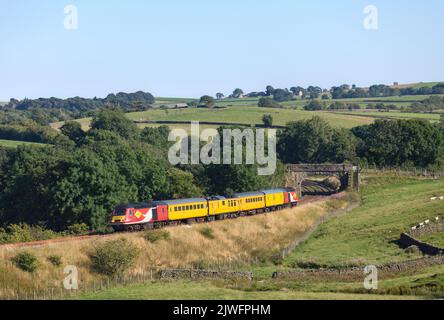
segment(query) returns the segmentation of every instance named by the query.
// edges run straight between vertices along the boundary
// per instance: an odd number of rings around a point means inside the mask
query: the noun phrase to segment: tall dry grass
[[[170,239],[152,243],[144,239],[144,233],[113,235],[111,239],[126,237],[135,243],[141,252],[135,267],[131,272],[140,272],[144,270],[155,268],[187,268],[192,267],[219,268],[234,268],[254,262],[264,262],[285,248],[308,230],[323,216],[335,209],[345,208],[349,203],[344,198],[308,204],[295,208],[267,214],[243,218],[189,226],[170,227],[166,229],[170,234]],[[79,284],[99,281],[103,277],[91,271],[89,255],[95,244],[110,240],[99,238],[99,239],[50,244],[38,247],[24,248],[4,247],[0,248],[0,297],[10,290],[32,291],[41,288],[61,288],[65,276],[63,272],[64,266],[73,265],[77,267],[79,272]],[[37,271],[32,274],[21,271],[11,262],[11,258],[18,253],[24,251],[30,252],[38,257],[40,265]],[[58,255],[62,257],[63,263],[61,267],[55,267],[47,259],[52,255]],[[203,228],[211,228],[214,237],[208,238],[201,232]]]

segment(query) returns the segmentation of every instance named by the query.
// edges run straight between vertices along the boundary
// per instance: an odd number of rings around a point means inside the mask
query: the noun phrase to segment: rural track
[[[116,232],[111,234],[101,235],[91,235],[72,237],[62,237],[54,239],[36,241],[28,242],[17,243],[7,244],[1,244],[0,249],[26,248],[44,246],[43,245],[64,243],[78,241],[82,241],[94,239],[108,238],[112,237],[116,235]],[[310,196],[305,196],[300,201],[298,206],[302,206],[307,204],[312,203],[318,202],[327,199],[335,199],[344,197],[346,193],[342,192],[333,195],[327,196],[322,196],[320,195],[316,196],[308,195]]]

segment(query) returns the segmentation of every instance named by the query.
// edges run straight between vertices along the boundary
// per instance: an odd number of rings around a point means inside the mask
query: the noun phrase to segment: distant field
[[[350,115],[355,115],[371,117],[378,118],[403,119],[420,119],[427,120],[435,122],[440,121],[440,114],[424,113],[406,113],[393,111],[389,112],[367,111],[362,111],[358,110],[351,112],[338,112],[339,114]]]
[[[337,127],[351,128],[357,126],[372,123],[373,119],[351,115],[345,115],[326,112],[312,112],[300,110],[286,109],[273,109],[254,107],[231,107],[223,109],[194,109],[172,110],[157,110],[155,109],[144,112],[134,113],[127,114],[129,118],[136,121],[146,120],[153,121],[159,121],[163,120],[174,121],[190,121],[211,122],[234,123],[242,123],[247,125],[256,124],[261,124],[263,115],[267,114],[271,114],[274,120],[272,124],[284,126],[291,121],[309,119],[316,115],[324,119],[334,126]]]
[[[45,146],[45,144],[36,143],[19,141],[7,140],[0,140],[0,147],[15,148],[21,145],[41,146]]]
[[[420,88],[425,87],[431,88],[443,82],[420,82],[420,83],[402,84],[397,85],[399,86],[394,86],[392,87],[399,88],[407,88],[411,87],[416,89]]]
[[[189,122],[193,121],[227,123],[241,123],[246,125],[261,124],[263,115],[271,114],[274,120],[273,124],[277,126],[285,126],[288,122],[308,119],[316,115],[326,120],[334,127],[350,128],[371,123],[379,118],[398,119],[423,119],[436,122],[440,120],[439,113],[404,113],[397,111],[388,113],[371,110],[337,111],[311,112],[302,109],[310,101],[306,100],[295,100],[281,103],[284,109],[257,108],[259,98],[227,99],[215,101],[218,108],[210,109],[199,108],[177,109],[159,109],[163,105],[173,105],[198,100],[191,98],[176,98],[158,97],[153,109],[143,112],[129,113],[128,117],[135,121],[166,121]],[[407,106],[416,101],[422,101],[430,96],[424,95],[411,96],[376,98],[340,99],[336,100],[319,100],[328,105],[336,101],[347,103],[359,104],[363,110],[370,104],[374,105],[380,103],[397,105],[398,107]],[[89,129],[91,118],[77,120],[85,131]],[[189,124],[171,124],[169,127],[189,129]],[[156,124],[141,124],[140,127],[156,127]],[[51,124],[56,129],[60,128],[63,122]],[[216,125],[208,125],[205,127],[219,127]]]

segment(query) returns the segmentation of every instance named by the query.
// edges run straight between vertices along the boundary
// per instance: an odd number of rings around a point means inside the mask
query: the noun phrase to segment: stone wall
[[[420,249],[422,253],[433,256],[438,255],[443,255],[444,253],[444,249],[418,240],[411,235],[407,233],[402,233],[399,241],[404,247],[416,246]]]
[[[363,281],[367,275],[364,272],[364,268],[344,268],[340,269],[298,270],[286,272],[275,272],[272,277],[278,279],[305,280],[328,281],[350,281],[348,282]],[[418,270],[431,266],[442,264],[444,264],[444,255],[438,255],[436,256],[403,262],[377,266],[378,272],[378,277],[381,279],[395,277],[401,273],[405,274],[414,273]]]

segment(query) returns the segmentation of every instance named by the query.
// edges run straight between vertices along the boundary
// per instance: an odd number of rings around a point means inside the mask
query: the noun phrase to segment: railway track
[[[72,237],[62,237],[54,239],[36,241],[19,243],[5,244],[0,245],[0,249],[4,249],[36,247],[51,244],[56,244],[69,242],[76,241],[82,241],[95,239],[108,238],[112,237],[116,235],[116,232],[111,234],[101,235],[91,235]],[[302,200],[299,201],[299,206],[324,200],[329,199],[335,199],[340,198],[345,196],[346,192],[342,192],[328,196],[316,195],[312,195],[304,196]]]

